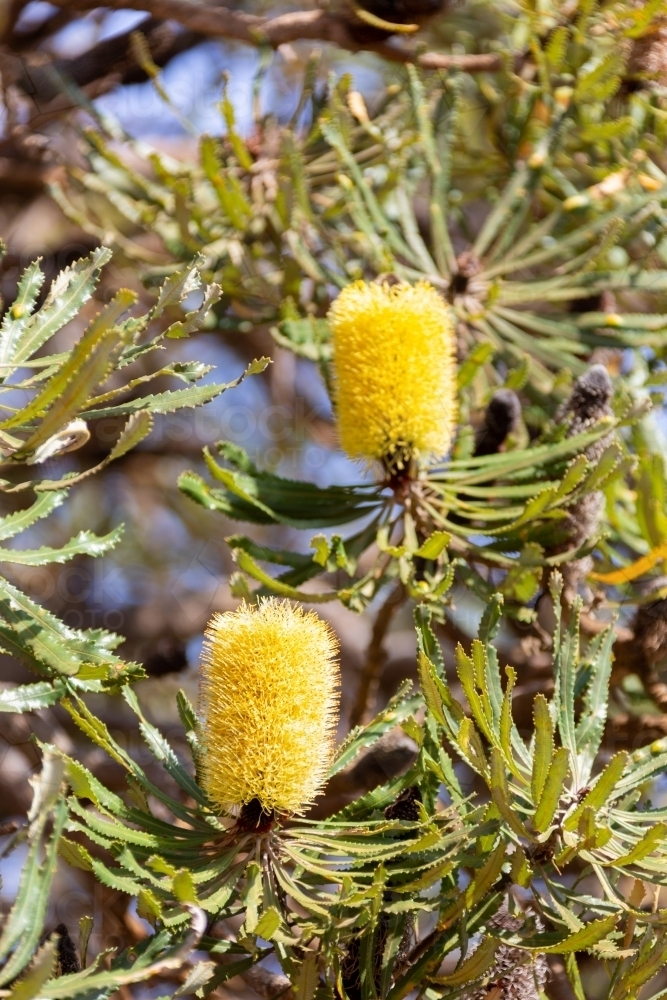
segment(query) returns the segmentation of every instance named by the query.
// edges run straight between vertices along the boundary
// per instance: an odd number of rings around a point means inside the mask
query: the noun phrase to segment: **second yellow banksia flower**
[[[200,691],[201,744],[201,781],[210,799],[226,811],[253,803],[267,813],[300,813],[321,790],[332,759],[339,701],[338,642],[329,625],[312,612],[307,612],[285,601],[271,598],[254,605],[242,604],[236,611],[215,615],[207,629],[201,668]]]
[[[358,281],[344,288],[332,306],[329,315],[333,336],[337,417],[342,448],[352,457],[383,461],[388,467],[418,457],[443,456],[449,448],[456,423],[457,403],[454,328],[449,308],[437,291],[428,282],[381,284]]]

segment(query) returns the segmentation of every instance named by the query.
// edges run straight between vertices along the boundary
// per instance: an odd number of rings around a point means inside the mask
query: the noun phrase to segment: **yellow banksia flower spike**
[[[320,792],[332,760],[339,705],[338,641],[328,624],[313,613],[272,597],[254,605],[243,604],[235,611],[215,615],[207,628],[201,666],[199,711],[201,724],[201,784],[211,800],[226,811],[253,804],[266,813],[300,813]]]
[[[341,445],[351,457],[384,461],[386,465],[444,455],[450,446],[457,415],[457,398],[454,326],[449,308],[438,292],[428,282],[384,284],[357,281],[344,288],[332,306],[329,315],[333,336],[336,408]]]

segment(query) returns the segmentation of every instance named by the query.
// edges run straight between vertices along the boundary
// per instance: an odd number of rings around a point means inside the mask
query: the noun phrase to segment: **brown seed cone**
[[[658,17],[654,21],[650,31],[641,37],[633,40],[628,60],[627,73],[630,79],[653,81],[662,86],[667,86],[667,17]]]
[[[465,996],[465,1000],[488,1000],[492,995],[495,1000],[540,1000],[540,993],[547,981],[549,971],[545,955],[532,956],[525,951],[502,944],[496,951],[494,965],[491,971],[488,985]],[[505,904],[489,922],[496,928],[514,932],[520,929],[523,923],[522,918],[509,913],[507,908]]]
[[[363,993],[361,977],[361,935],[352,939],[341,962],[341,977],[348,1000],[362,1000]],[[389,919],[387,914],[381,913],[378,922],[375,951],[373,957],[373,977],[376,990],[379,988],[382,969],[382,960],[387,934]]]
[[[556,422],[568,424],[567,436],[572,437],[586,432],[612,413],[610,404],[613,388],[609,374],[602,364],[594,364],[576,381],[569,399],[561,406],[556,416]],[[575,548],[597,535],[604,502],[602,493],[596,492],[585,496],[568,508],[566,525],[569,540],[564,548]],[[564,564],[561,568],[565,583],[565,597],[568,603],[572,601],[580,585],[592,568],[592,561],[589,556]],[[610,436],[606,435],[586,448],[585,453],[590,462],[597,462],[610,443]]]

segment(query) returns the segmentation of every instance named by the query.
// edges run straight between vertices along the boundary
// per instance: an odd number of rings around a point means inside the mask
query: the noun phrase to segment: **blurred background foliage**
[[[507,389],[521,397],[521,414],[502,435],[508,466],[523,449],[566,440],[572,430],[562,414],[577,378],[596,362],[623,380],[581,433],[605,418],[605,459],[587,491],[604,490],[605,518],[594,525],[596,582],[590,578],[581,629],[592,636],[620,612],[607,746],[635,748],[665,733],[663,610],[667,548],[664,393],[667,308],[666,173],[667,11],[661,2],[489,2],[443,5],[417,34],[384,30],[343,0],[321,7],[260,2],[227,5],[233,16],[265,18],[265,44],[247,45],[240,30],[227,37],[210,10],[195,24],[185,5],[5,2],[0,7],[3,113],[0,146],[0,233],[7,245],[0,276],[4,304],[14,303],[21,274],[37,256],[46,275],[41,297],[58,271],[103,245],[114,250],[89,303],[53,339],[52,354],[70,351],[94,313],[123,287],[131,289],[144,311],[154,310],[158,287],[195,261],[205,282],[222,290],[193,344],[174,337],[159,343],[167,351],[134,359],[131,377],[140,380],[195,359],[219,374],[201,372],[203,385],[237,379],[254,357],[272,356],[269,368],[199,409],[158,415],[138,447],[79,483],[52,517],[28,527],[28,546],[60,546],[85,528],[103,537],[125,521],[123,540],[93,561],[81,553],[62,566],[12,566],[9,578],[73,629],[104,629],[127,637],[119,653],[147,671],[136,689],[146,712],[182,747],[185,733],[173,705],[178,687],[192,691],[203,628],[212,611],[232,607],[245,586],[224,539],[233,534],[237,554],[262,545],[308,557],[312,572],[328,571],[313,587],[339,591],[372,568],[377,550],[346,553],[332,537],[341,521],[295,527],[269,516],[251,529],[230,517],[229,495],[197,507],[190,497],[215,486],[201,450],[222,440],[242,447],[262,471],[323,486],[362,484],[367,497],[373,478],[339,452],[327,387],[330,349],[326,309],[341,286],[360,276],[428,277],[449,299],[457,319],[461,424],[455,458],[473,465],[493,395]],[[519,726],[529,726],[533,694],[548,685],[551,657],[544,634],[552,625],[543,595],[542,557],[559,553],[549,536],[509,537],[505,549],[520,565],[489,573],[474,566],[475,542],[456,508],[445,530],[466,540],[450,578],[438,632],[446,651],[475,633],[491,590],[503,588],[509,611],[496,640],[502,660],[520,671],[515,694]],[[320,606],[342,639],[344,720],[384,705],[404,677],[416,678],[413,623],[394,581],[414,584],[414,548],[352,608],[333,602]],[[10,822],[30,805],[26,779],[39,760],[30,733],[83,761],[113,788],[120,770],[82,740],[60,708],[44,708],[27,716],[2,715],[3,811]],[[68,871],[62,879],[52,920],[71,923],[95,907],[95,947],[126,943],[139,927],[124,898]],[[91,437],[79,450],[55,453],[39,466],[52,483],[102,464],[118,437],[127,414],[104,413],[91,426]],[[135,743],[133,714],[120,698],[105,698],[94,708],[147,769],[154,765]],[[24,667],[3,657],[5,684],[28,681]],[[588,996],[607,995],[593,964],[584,970]],[[550,486],[566,472],[537,465],[526,473]],[[405,766],[415,748],[404,738],[386,751]],[[397,5],[396,20],[419,20],[426,5]],[[135,395],[172,389],[166,371],[149,391],[137,382]],[[21,384],[9,404],[23,406],[34,390]],[[5,515],[25,505],[19,494],[5,494]],[[202,295],[192,289],[183,309],[199,310]],[[308,549],[315,531],[326,534],[325,549]],[[158,338],[182,313],[156,321]],[[16,885],[8,871],[2,899],[9,900]],[[354,783],[331,791],[347,801]]]

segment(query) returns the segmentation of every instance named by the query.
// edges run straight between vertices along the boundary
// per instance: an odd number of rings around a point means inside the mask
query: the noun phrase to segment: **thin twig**
[[[502,67],[502,58],[495,54],[452,55],[443,53],[420,52],[387,43],[361,44],[356,41],[345,19],[321,10],[289,12],[272,18],[235,11],[222,7],[191,3],[190,0],[106,0],[103,6],[115,9],[132,9],[147,12],[155,18],[172,20],[193,31],[211,37],[222,37],[256,46],[265,45],[275,48],[285,44],[301,40],[328,42],[350,51],[372,51],[388,60],[404,64],[413,63],[425,69],[445,70],[454,68],[469,72],[494,72]],[[54,6],[82,11],[100,8],[99,0],[53,0]]]
[[[370,642],[367,649],[366,658],[350,720],[351,729],[365,722],[371,706],[374,701],[382,671],[387,658],[384,642],[388,628],[394,615],[404,600],[406,587],[399,581],[394,587],[379,610],[374,623]]]
[[[413,63],[426,70],[445,70],[456,69],[470,73],[485,72],[498,72],[502,67],[501,57],[493,53],[479,54],[451,54],[435,52],[412,52],[408,49],[387,43],[377,43],[363,47],[376,53],[386,60],[404,64]]]
[[[581,631],[590,636],[595,636],[606,630],[611,625],[616,636],[617,642],[631,642],[634,638],[632,630],[623,626],[606,621],[596,619],[592,614],[582,613],[580,617],[580,621]]]

